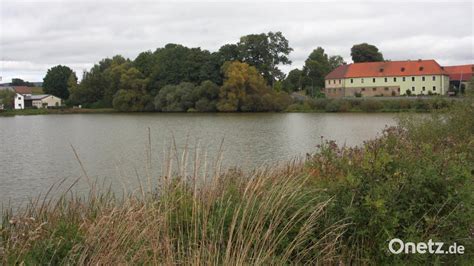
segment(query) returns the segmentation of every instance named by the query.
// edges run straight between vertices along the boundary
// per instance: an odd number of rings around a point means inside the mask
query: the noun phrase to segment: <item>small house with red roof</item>
[[[467,64],[467,65],[445,66],[444,65],[444,70],[449,73],[450,83],[451,85],[457,88],[463,87],[467,87],[469,82],[470,82],[474,74],[474,64]]]
[[[32,88],[24,86],[15,86],[14,89],[15,93],[14,104],[14,109],[37,108],[44,108],[62,106],[62,100],[55,96],[47,94],[35,95],[32,94]]]
[[[449,88],[449,73],[434,60],[409,60],[405,61],[395,61],[373,62],[357,63],[342,65],[330,72],[325,78],[325,85],[324,92],[328,98],[349,97],[392,96],[407,95],[417,95],[446,94]]]

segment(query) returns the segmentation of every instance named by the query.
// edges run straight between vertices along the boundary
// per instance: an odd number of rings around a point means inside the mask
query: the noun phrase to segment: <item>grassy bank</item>
[[[288,107],[286,111],[291,112],[429,112],[446,108],[459,103],[464,98],[451,98],[441,97],[419,98],[402,97],[396,98],[388,98],[375,97],[371,98],[353,98],[331,99],[320,98],[316,99],[310,99],[292,104]]]
[[[210,163],[201,151],[195,150],[194,154],[170,152],[162,174],[156,174],[160,185],[156,188],[145,184],[124,198],[97,187],[85,176],[91,187],[89,197],[80,197],[67,190],[59,200],[42,198],[17,212],[6,210],[3,214],[0,243],[2,261],[6,264],[149,264],[222,264],[230,265],[253,264],[430,264],[434,263],[467,264],[472,261],[474,214],[473,186],[474,156],[474,106],[472,102],[464,102],[453,106],[448,112],[437,112],[421,118],[403,118],[397,127],[387,129],[381,137],[354,148],[339,147],[332,141],[323,142],[317,151],[302,161],[295,161],[272,167],[264,167],[249,173],[233,170],[221,171],[219,160]],[[388,241],[395,237],[406,241],[425,242],[431,239],[449,244],[455,242],[465,246],[466,255],[434,255],[428,254],[394,255],[388,253]]]
[[[93,109],[87,109],[83,108],[79,109],[67,108],[60,108],[56,109],[32,109],[12,110],[0,111],[0,116],[4,116],[27,115],[34,115],[57,114],[69,114],[90,113],[106,113],[117,112],[117,111],[111,108]]]

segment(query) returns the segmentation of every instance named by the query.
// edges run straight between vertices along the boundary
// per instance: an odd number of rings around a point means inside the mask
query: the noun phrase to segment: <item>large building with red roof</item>
[[[409,60],[405,61],[394,61],[376,62],[356,63],[339,66],[325,77],[325,85],[324,92],[328,98],[363,96],[361,97],[374,96],[387,96],[412,95],[446,94],[449,88],[449,73],[434,60]]]

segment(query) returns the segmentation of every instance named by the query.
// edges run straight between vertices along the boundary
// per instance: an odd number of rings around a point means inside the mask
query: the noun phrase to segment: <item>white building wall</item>
[[[375,87],[400,87],[400,95],[405,95],[407,90],[411,91],[412,95],[419,95],[421,94],[426,95],[430,92],[444,95],[447,93],[449,86],[449,76],[443,75],[426,75],[422,76],[399,76],[395,77],[391,76],[383,77],[375,77],[353,78],[346,78],[344,84],[346,88]]]
[[[41,99],[42,104],[47,105],[49,107],[61,106],[62,104],[62,100],[55,96],[51,95],[45,98]]]
[[[19,93],[15,94],[14,105],[14,109],[24,109],[24,98],[25,96],[21,94],[17,94]]]

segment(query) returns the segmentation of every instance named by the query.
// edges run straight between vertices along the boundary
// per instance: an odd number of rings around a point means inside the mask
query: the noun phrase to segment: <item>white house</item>
[[[26,94],[21,94],[17,93],[15,94],[14,103],[14,109],[24,109],[25,107],[25,97],[30,95]]]
[[[46,94],[39,95],[35,95],[23,94],[16,93],[15,97],[15,101],[14,103],[15,109],[22,109],[34,107],[35,108],[45,108],[61,106],[62,104],[62,99],[59,98],[55,96]]]
[[[56,96],[44,94],[42,95],[31,95],[26,97],[26,104],[29,105],[28,101],[31,101],[31,106],[33,107],[40,108],[44,108],[61,106],[62,104],[62,100]]]

